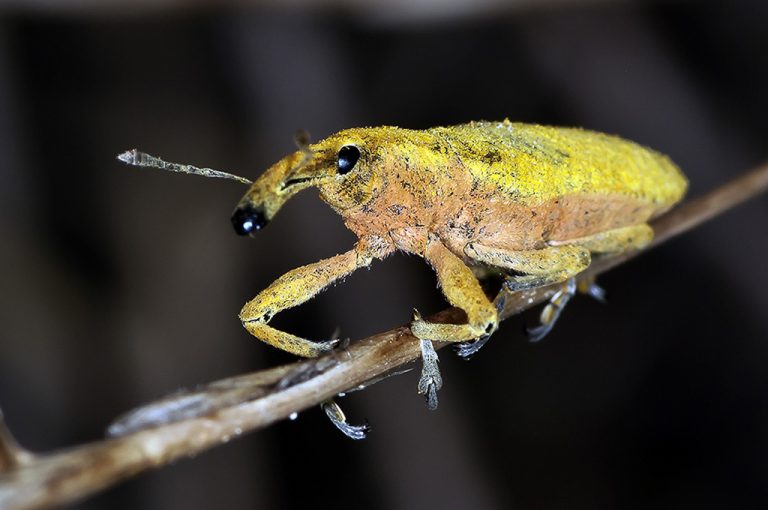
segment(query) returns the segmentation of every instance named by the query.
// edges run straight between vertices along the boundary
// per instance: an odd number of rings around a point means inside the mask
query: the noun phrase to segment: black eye
[[[360,156],[360,152],[358,148],[352,145],[347,145],[340,148],[339,153],[338,152],[337,170],[339,174],[343,175],[351,171],[358,160]]]

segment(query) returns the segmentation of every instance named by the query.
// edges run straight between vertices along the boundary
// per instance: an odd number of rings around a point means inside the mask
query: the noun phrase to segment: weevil
[[[302,357],[315,357],[334,348],[335,341],[315,342],[269,326],[275,314],[305,302],[336,281],[399,250],[424,258],[434,268],[440,289],[449,303],[467,312],[465,324],[432,324],[415,312],[410,331],[420,340],[424,363],[417,390],[426,396],[430,409],[437,406],[436,391],[443,385],[432,341],[462,344],[460,355],[474,354],[498,327],[498,303],[487,298],[476,276],[477,269],[490,268],[506,274],[503,293],[558,283],[563,287],[543,310],[540,325],[531,332],[535,340],[548,333],[563,306],[576,290],[573,277],[588,267],[593,255],[639,249],[650,243],[654,234],[648,222],[680,201],[687,189],[687,179],[667,156],[619,137],[586,130],[516,123],[505,120],[501,122],[478,122],[420,130],[384,127],[346,129],[315,143],[301,142],[298,150],[275,163],[253,183],[232,214],[232,224],[239,235],[251,235],[266,226],[290,197],[312,186],[359,239],[351,250],[289,271],[244,305],[239,316],[245,328],[261,341]],[[584,290],[599,298],[602,292],[594,285]]]

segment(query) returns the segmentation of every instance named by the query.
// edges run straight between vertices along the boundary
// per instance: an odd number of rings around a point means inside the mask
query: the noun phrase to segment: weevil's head
[[[377,194],[381,181],[381,140],[380,128],[372,129],[359,128],[342,131],[314,144],[306,144],[301,140],[297,140],[300,149],[277,162],[255,181],[236,207],[232,217],[233,226],[239,235],[248,235],[262,228],[269,222],[288,199],[303,189],[316,186],[319,190],[321,198],[340,213],[370,201]]]

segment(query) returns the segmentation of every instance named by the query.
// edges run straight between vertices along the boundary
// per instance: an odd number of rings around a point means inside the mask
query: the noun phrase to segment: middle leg
[[[492,333],[498,328],[498,315],[495,307],[486,296],[473,272],[435,236],[430,235],[423,256],[435,270],[442,291],[449,303],[464,310],[467,315],[467,322],[463,324],[441,324],[425,321],[416,312],[410,328],[414,335],[420,339],[423,363],[423,369],[418,387],[419,393],[426,395],[428,407],[434,410],[437,406],[437,391],[443,383],[437,364],[438,358],[431,341],[460,342],[476,339]]]

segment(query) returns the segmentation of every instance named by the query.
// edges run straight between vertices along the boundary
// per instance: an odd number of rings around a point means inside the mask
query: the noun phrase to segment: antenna
[[[311,136],[309,132],[303,129],[298,129],[294,134],[294,142],[298,149],[302,152],[304,156],[300,164],[301,167],[312,158],[314,154],[309,147],[311,140]]]
[[[311,142],[311,136],[309,132],[303,129],[298,129],[294,134],[294,143],[296,144],[297,148],[306,153],[308,152],[311,153],[311,151],[308,146]]]
[[[117,159],[129,165],[144,167],[152,167],[174,172],[184,173],[204,176],[205,177],[229,179],[248,185],[252,184],[252,181],[236,175],[208,168],[201,168],[190,165],[167,162],[159,158],[137,150],[133,149],[118,155]]]

